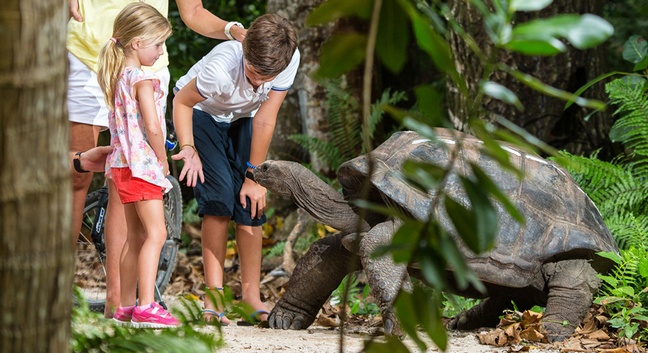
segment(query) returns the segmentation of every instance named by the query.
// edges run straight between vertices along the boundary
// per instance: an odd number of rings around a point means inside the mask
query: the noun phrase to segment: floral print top
[[[139,111],[139,103],[134,97],[134,84],[144,80],[151,80],[154,87],[154,97],[156,109],[163,135],[166,136],[165,111],[165,97],[160,85],[160,79],[153,73],[133,67],[126,67],[122,73],[115,92],[115,110],[111,111],[108,119],[111,138],[110,143],[114,151],[108,156],[106,164],[106,177],[111,178],[110,168],[130,168],[133,176],[162,187],[166,193],[173,187],[163,174],[163,165],[158,159],[154,151],[148,142],[144,120]]]

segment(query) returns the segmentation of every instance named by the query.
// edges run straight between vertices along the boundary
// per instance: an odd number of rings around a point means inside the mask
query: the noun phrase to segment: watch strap
[[[253,172],[252,172],[248,170],[246,170],[245,176],[249,179],[255,182],[257,181],[255,180]]]
[[[230,31],[231,31],[231,27],[235,25],[241,28],[244,28],[242,24],[240,22],[234,21],[232,21],[227,23],[224,29],[224,33],[228,39],[233,40],[235,40]]]
[[[84,170],[81,166],[80,159],[82,152],[76,152],[74,156],[75,156],[73,160],[73,165],[76,172],[81,173],[86,173],[90,172],[88,170]]]

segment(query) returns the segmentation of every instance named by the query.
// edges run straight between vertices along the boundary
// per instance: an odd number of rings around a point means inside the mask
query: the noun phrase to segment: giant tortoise
[[[429,215],[434,194],[424,193],[406,183],[399,173],[400,166],[407,159],[429,162],[446,167],[458,140],[462,138],[461,149],[444,192],[457,201],[467,204],[467,198],[460,185],[458,174],[467,175],[470,168],[467,161],[477,163],[509,198],[525,217],[525,224],[518,223],[498,204],[499,229],[494,247],[486,253],[477,255],[462,246],[440,202],[436,213],[443,227],[457,239],[470,267],[487,288],[486,294],[471,290],[457,293],[467,296],[486,298],[473,308],[460,314],[451,321],[450,328],[467,329],[496,325],[503,310],[510,306],[512,299],[521,310],[536,305],[546,306],[543,327],[551,341],[562,340],[573,332],[587,313],[600,282],[595,274],[610,270],[612,263],[595,253],[602,251],[619,252],[614,239],[604,224],[596,207],[565,170],[558,165],[510,145],[502,144],[513,164],[525,173],[525,178],[521,181],[481,151],[482,142],[475,137],[452,130],[436,129],[438,140],[432,142],[411,131],[396,133],[371,153],[376,164],[371,178],[370,200],[402,209],[411,216],[424,220]],[[366,274],[371,291],[380,308],[386,333],[401,335],[401,331],[394,314],[392,304],[401,286],[411,285],[409,278],[420,274],[414,265],[395,264],[388,255],[375,259],[369,255],[377,246],[388,243],[399,225],[399,221],[377,214],[368,213],[359,223],[358,211],[346,201],[357,197],[368,174],[368,156],[364,155],[343,163],[338,170],[338,179],[343,189],[344,197],[300,164],[286,161],[267,161],[258,166],[254,173],[256,181],[273,192],[290,198],[317,220],[338,230],[338,234],[316,241],[298,263],[283,295],[270,314],[269,323],[272,328],[304,329],[312,324],[321,307],[346,274],[361,268]],[[360,234],[358,256],[353,256],[349,249],[356,234]]]

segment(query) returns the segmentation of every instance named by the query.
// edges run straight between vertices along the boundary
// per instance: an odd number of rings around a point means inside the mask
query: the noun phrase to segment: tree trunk
[[[587,115],[591,112],[574,104],[567,110],[562,109],[566,102],[559,99],[548,97],[524,85],[502,72],[498,72],[489,79],[512,89],[518,96],[525,108],[523,112],[496,100],[486,100],[481,108],[485,108],[488,112],[501,115],[547,143],[559,149],[564,149],[576,154],[588,154],[601,147],[611,150],[607,136],[611,125],[610,113],[596,113],[586,122]],[[531,57],[505,52],[498,53],[499,61],[514,67],[523,72],[536,77],[546,84],[572,92],[605,72],[604,52],[602,47],[583,51],[570,47],[567,52],[553,57]],[[466,1],[451,0],[450,4],[452,12],[458,21],[488,55],[492,54],[493,45],[484,28],[482,15]],[[540,12],[516,13],[516,22],[523,23],[535,18],[544,18],[560,13],[591,13],[600,15],[602,8],[602,2],[594,0],[557,0],[550,6]],[[472,93],[477,92],[477,85],[483,74],[483,67],[458,35],[452,33],[450,42],[454,53],[456,66],[465,77]],[[468,114],[467,110],[473,97],[462,97],[454,87],[450,86],[448,92],[448,108],[449,114],[456,128],[462,129]],[[604,85],[600,82],[585,92],[584,97],[605,101]]]
[[[69,181],[68,148],[68,125],[66,105],[67,65],[65,42],[68,11],[67,2],[42,0],[6,0],[0,10],[0,27],[2,31],[0,66],[0,95],[2,99],[0,122],[0,152],[2,168],[0,174],[0,228],[2,233],[0,244],[0,352],[69,352],[73,265],[74,261],[70,233],[71,190]]]
[[[332,26],[306,27],[305,22],[306,18],[314,8],[321,4],[324,0],[268,0],[267,7],[267,13],[276,13],[289,20],[296,26],[298,33],[301,58],[300,66],[294,83],[284,103],[277,119],[277,124],[270,153],[270,158],[304,161],[310,159],[315,169],[321,169],[320,163],[314,155],[308,155],[307,151],[288,139],[288,135],[305,133],[310,136],[322,139],[326,139],[326,118],[325,93],[323,88],[316,81],[312,79],[312,75],[319,66],[319,49],[332,32]]]

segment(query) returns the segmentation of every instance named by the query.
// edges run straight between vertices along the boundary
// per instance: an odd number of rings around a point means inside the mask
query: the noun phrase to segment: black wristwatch
[[[76,172],[81,173],[86,173],[90,172],[88,170],[84,170],[81,166],[80,157],[82,153],[83,152],[76,152],[74,156],[75,156],[73,160],[73,165]]]
[[[257,181],[255,180],[253,172],[252,172],[248,170],[246,170],[245,176],[249,179],[255,182]]]

